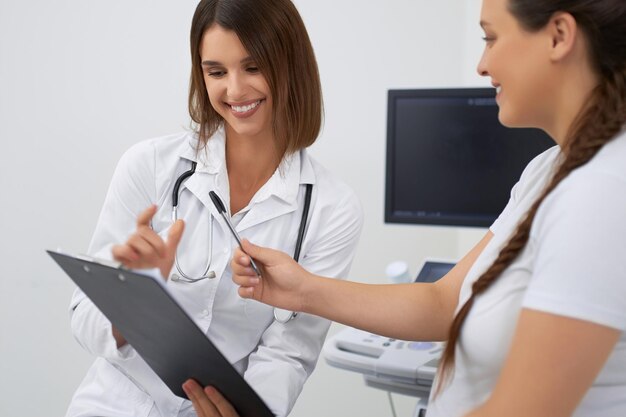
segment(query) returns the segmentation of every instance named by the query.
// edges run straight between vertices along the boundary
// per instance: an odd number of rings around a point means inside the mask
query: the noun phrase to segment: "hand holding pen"
[[[242,243],[240,238],[234,227],[231,222],[229,216],[227,215],[225,207],[218,195],[214,191],[210,191],[209,195],[213,203],[218,211],[225,221],[227,225],[242,251],[243,251]],[[252,258],[250,256],[250,263],[252,267],[258,276],[261,276],[260,270]]]

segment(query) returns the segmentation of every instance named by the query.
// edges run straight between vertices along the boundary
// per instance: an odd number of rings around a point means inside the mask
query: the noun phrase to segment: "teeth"
[[[239,113],[244,113],[249,111],[253,109],[259,105],[261,101],[262,100],[259,100],[255,102],[245,106],[231,106],[231,108],[235,111]]]
[[[496,87],[496,93],[498,93],[499,94],[501,90],[501,86],[497,86],[499,87]]]

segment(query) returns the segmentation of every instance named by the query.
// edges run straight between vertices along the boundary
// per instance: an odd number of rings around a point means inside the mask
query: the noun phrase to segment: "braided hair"
[[[473,283],[471,295],[455,316],[451,325],[447,342],[440,364],[440,377],[436,390],[437,394],[451,378],[455,361],[455,353],[462,327],[478,295],[484,293],[500,277],[502,273],[516,258],[524,248],[529,238],[531,226],[539,208],[548,195],[573,171],[590,161],[599,150],[622,130],[626,121],[626,1],[619,0],[509,0],[508,8],[524,29],[533,32],[543,28],[556,12],[566,12],[572,15],[586,37],[591,61],[600,81],[591,93],[589,99],[572,124],[562,148],[563,156],[553,176],[542,193],[530,207],[508,242],[500,251],[492,265]]]

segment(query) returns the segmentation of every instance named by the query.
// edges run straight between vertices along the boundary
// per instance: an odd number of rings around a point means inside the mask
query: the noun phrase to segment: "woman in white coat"
[[[315,141],[321,125],[322,103],[318,72],[311,44],[298,12],[289,0],[200,1],[194,16],[191,31],[192,67],[189,108],[195,127],[194,131],[141,142],[128,150],[117,165],[89,250],[91,256],[114,258],[133,268],[157,267],[170,289],[208,336],[278,417],[288,414],[315,365],[330,322],[304,313],[287,322],[275,320],[272,307],[239,297],[229,265],[236,242],[208,196],[211,190],[221,198],[240,236],[294,255],[301,225],[306,225],[299,260],[306,269],[328,276],[346,276],[351,263],[362,224],[361,208],[353,192],[309,156],[305,149]],[[89,352],[98,357],[72,399],[67,416],[195,416],[191,403],[173,395],[170,391],[83,293],[77,289],[71,302],[71,327],[76,340]],[[308,214],[304,209],[308,187],[311,191]],[[176,204],[178,222],[172,223],[172,205]]]

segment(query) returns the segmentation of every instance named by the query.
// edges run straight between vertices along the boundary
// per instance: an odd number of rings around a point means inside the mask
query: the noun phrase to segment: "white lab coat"
[[[273,307],[238,297],[236,285],[232,281],[229,263],[236,243],[208,197],[213,189],[227,206],[230,202],[223,130],[219,130],[209,141],[206,150],[196,156],[194,134],[184,133],[141,142],[127,151],[117,165],[89,250],[90,255],[110,259],[112,244],[124,242],[135,229],[137,215],[152,203],[159,206],[151,226],[164,238],[171,224],[172,191],[175,180],[190,167],[191,161],[198,161],[197,172],[182,184],[179,203],[179,218],[185,219],[186,227],[179,249],[179,261],[187,275],[199,276],[204,270],[209,252],[209,212],[214,216],[212,269],[218,277],[191,284],[168,280],[167,286],[222,353],[244,377],[277,416],[287,416],[315,364],[330,324],[327,320],[304,314],[285,324],[273,321]],[[302,150],[286,158],[276,172],[252,199],[249,205],[232,219],[240,236],[258,244],[293,254],[304,201],[305,182],[314,184],[308,225],[299,262],[311,272],[332,277],[345,277],[348,273],[362,225],[361,207],[354,193]],[[190,402],[174,395],[129,345],[117,349],[111,333],[111,324],[78,288],[72,299],[70,308],[72,333],[84,349],[98,357],[73,397],[66,416],[180,416],[195,415]]]

